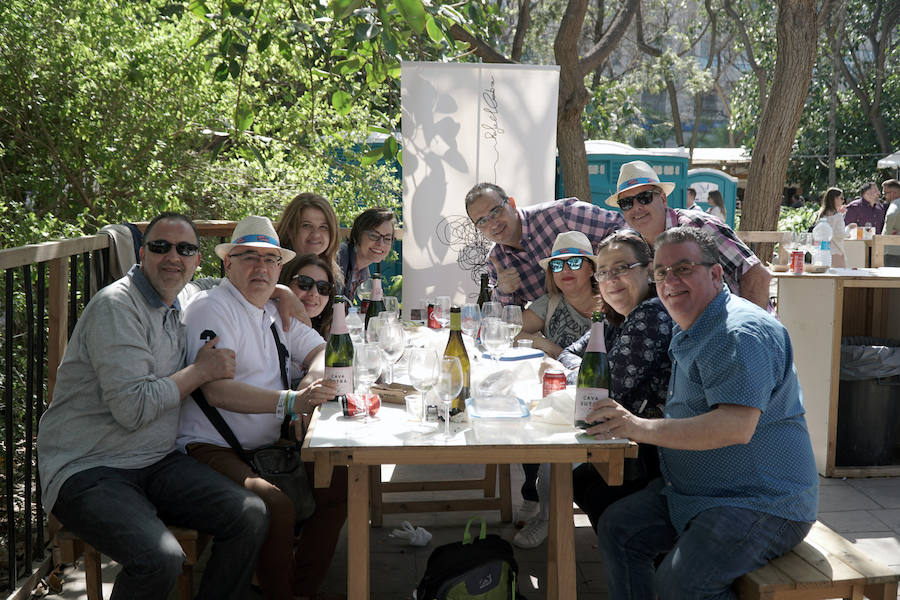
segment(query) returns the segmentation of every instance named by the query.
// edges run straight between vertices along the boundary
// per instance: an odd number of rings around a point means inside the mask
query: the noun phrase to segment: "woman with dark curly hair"
[[[374,263],[378,263],[385,259],[390,251],[394,240],[394,213],[388,208],[371,208],[364,211],[355,219],[351,229],[349,239],[341,244],[337,256],[340,279],[343,283],[341,293],[353,303],[359,284],[370,278],[369,266]]]

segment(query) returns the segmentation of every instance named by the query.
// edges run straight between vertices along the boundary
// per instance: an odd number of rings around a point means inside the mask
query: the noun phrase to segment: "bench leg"
[[[88,600],[103,600],[100,553],[89,544],[84,544],[84,561],[86,592]]]
[[[192,600],[193,596],[193,565],[185,563],[182,569],[182,573],[179,577],[177,583],[179,600]]]
[[[874,600],[896,600],[898,591],[898,582],[889,582],[891,583],[877,584],[873,584],[865,586],[865,597]]]

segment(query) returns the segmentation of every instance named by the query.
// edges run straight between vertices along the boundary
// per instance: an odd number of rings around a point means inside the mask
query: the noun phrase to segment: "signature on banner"
[[[484,131],[483,136],[492,143],[495,157],[493,164],[493,177],[492,182],[497,182],[497,166],[500,157],[498,137],[505,132],[500,126],[500,113],[495,86],[495,80],[492,74],[491,79],[490,87],[483,90],[482,97],[484,104],[483,110],[487,116],[487,123],[482,123],[481,127]]]

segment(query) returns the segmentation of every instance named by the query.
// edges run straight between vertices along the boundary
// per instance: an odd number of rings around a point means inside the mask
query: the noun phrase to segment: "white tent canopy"
[[[877,161],[877,169],[900,169],[900,151],[891,154]]]

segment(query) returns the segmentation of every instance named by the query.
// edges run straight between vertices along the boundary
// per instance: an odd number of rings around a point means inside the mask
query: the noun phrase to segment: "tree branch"
[[[531,4],[530,0],[519,0],[519,9],[517,21],[517,26],[513,42],[512,53],[511,57],[514,62],[520,62],[526,33],[531,23]]]
[[[605,61],[616,47],[630,24],[640,5],[640,0],[625,0],[623,6],[619,9],[610,26],[600,41],[593,46],[579,62],[581,73],[585,76]],[[570,4],[575,2],[571,0]]]
[[[498,52],[482,40],[472,35],[458,24],[453,24],[450,29],[450,34],[455,39],[467,43],[475,54],[482,58],[486,63],[514,63],[514,61],[506,57]]]

